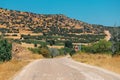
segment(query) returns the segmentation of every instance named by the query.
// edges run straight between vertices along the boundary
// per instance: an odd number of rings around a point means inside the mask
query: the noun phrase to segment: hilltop
[[[53,27],[59,27],[66,28],[71,29],[69,28],[77,29],[81,29],[86,28],[91,29],[89,30],[88,31],[88,32],[92,32],[93,31],[89,31],[92,29],[93,29],[93,25],[77,20],[69,18],[62,14],[38,14],[26,12],[22,12],[13,10],[9,10],[0,8],[0,24],[4,26],[5,27],[15,27],[19,29],[28,29],[40,27],[48,28]],[[87,32],[87,31],[86,29],[85,32]]]

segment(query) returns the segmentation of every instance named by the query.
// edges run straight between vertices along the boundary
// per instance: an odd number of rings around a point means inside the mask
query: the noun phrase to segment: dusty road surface
[[[111,35],[109,31],[107,30],[104,31],[104,32],[106,35],[105,40],[109,41],[111,37]]]
[[[81,63],[74,61],[72,59],[65,57],[63,58],[47,59],[37,60],[33,62],[28,65],[11,80],[120,80],[120,75],[117,74],[103,69],[97,67],[91,66]]]

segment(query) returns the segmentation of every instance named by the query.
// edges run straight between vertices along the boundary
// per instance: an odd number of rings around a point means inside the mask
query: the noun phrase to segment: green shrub
[[[65,55],[65,53],[64,48],[60,48],[62,49],[59,49],[59,54],[61,55]]]
[[[27,48],[34,53],[43,55],[45,57],[50,57],[50,50],[49,52],[48,48],[41,47],[38,47],[34,48]]]
[[[72,42],[70,41],[65,41],[65,47],[69,48],[73,48]]]
[[[73,48],[69,54],[71,55],[69,56],[73,56],[76,52]]]
[[[97,42],[92,44],[89,46],[82,46],[82,51],[90,53],[110,53],[111,49],[111,44],[112,46],[111,42],[105,40],[101,40]]]
[[[40,55],[41,53],[44,57],[49,58],[50,56],[50,51],[46,48],[40,48]]]
[[[55,41],[53,40],[49,40],[46,42],[49,42],[50,46],[55,45]]]
[[[65,54],[66,54],[71,52],[71,48],[64,47],[66,48],[64,48]]]
[[[41,46],[38,48],[48,48],[47,45],[47,43],[43,43],[45,42],[41,43]]]
[[[12,44],[10,43],[6,40],[0,40],[0,61],[4,61],[2,62],[10,60],[12,57],[11,52],[12,48]]]
[[[111,42],[105,40],[101,40],[97,43],[93,44],[93,46],[91,46],[91,51],[92,49],[93,53],[100,53],[109,52],[111,49]]]
[[[66,48],[63,48],[59,49],[60,54],[59,52],[60,55],[65,55],[70,54],[71,56],[77,52],[74,50],[75,49],[64,47]]]
[[[34,53],[40,54],[40,49],[38,48],[27,48]]]

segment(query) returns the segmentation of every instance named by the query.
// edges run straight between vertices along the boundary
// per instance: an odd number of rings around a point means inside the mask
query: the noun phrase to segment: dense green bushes
[[[9,41],[2,39],[4,40],[0,40],[0,61],[4,61],[2,62],[10,60],[12,57],[11,52],[12,48],[12,44],[8,42]]]
[[[34,53],[40,54],[44,56],[45,57],[50,57],[50,53],[49,49],[46,44],[47,43],[42,43],[41,46],[33,48],[27,48]]]
[[[88,45],[90,46],[82,46],[82,51],[92,53],[110,53],[111,49],[111,44],[112,46],[111,42],[104,40],[99,40],[101,41]]]
[[[70,54],[72,56],[74,53],[75,55],[75,50],[71,47],[70,46],[59,49],[59,50],[55,48],[48,48],[46,44],[42,44],[41,46],[33,48],[30,48],[28,49],[34,53],[40,54],[47,58],[51,58],[61,55],[65,55]],[[71,48],[68,48],[69,47]]]
[[[29,50],[36,54],[40,54],[44,56],[45,57],[50,57],[50,53],[48,49],[49,48],[37,47],[35,48],[28,48]]]
[[[59,56],[60,54],[59,50],[54,48],[47,48],[43,47],[45,48],[41,47],[36,47],[38,48],[30,48],[28,49],[34,53],[40,54],[47,58],[51,58],[50,57],[52,58],[56,56]]]
[[[60,49],[59,50],[60,55],[65,55],[69,54],[71,56],[75,54],[77,52],[72,48],[65,47]]]
[[[27,48],[34,53],[39,54],[40,54],[40,49],[38,48]]]

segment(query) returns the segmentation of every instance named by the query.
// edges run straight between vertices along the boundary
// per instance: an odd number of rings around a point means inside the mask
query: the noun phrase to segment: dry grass
[[[34,48],[34,44],[22,43],[21,46],[27,48]]]
[[[54,48],[59,49],[64,48],[64,46],[58,46],[52,45],[54,46],[46,45],[50,48]]]
[[[29,63],[29,61],[23,61],[11,60],[11,61],[3,63],[0,64],[0,80],[7,80],[12,76],[15,74],[17,74],[15,73],[21,69],[21,68]]]
[[[82,53],[84,54],[77,54],[72,57],[73,59],[83,63],[85,63],[100,67],[104,68],[109,70],[120,74],[120,56],[112,57],[110,55],[100,54],[88,54]]]
[[[32,59],[26,60],[15,60],[15,59],[7,62],[1,63],[0,64],[0,80],[7,80],[11,78],[12,77],[26,65],[32,61],[36,59],[44,58],[40,55],[36,54],[31,54],[30,57]]]
[[[37,54],[32,53],[34,54],[32,54],[29,56],[30,60],[40,59],[45,58],[41,55]]]
[[[20,39],[20,36],[8,36],[6,37],[3,38],[10,39]]]

